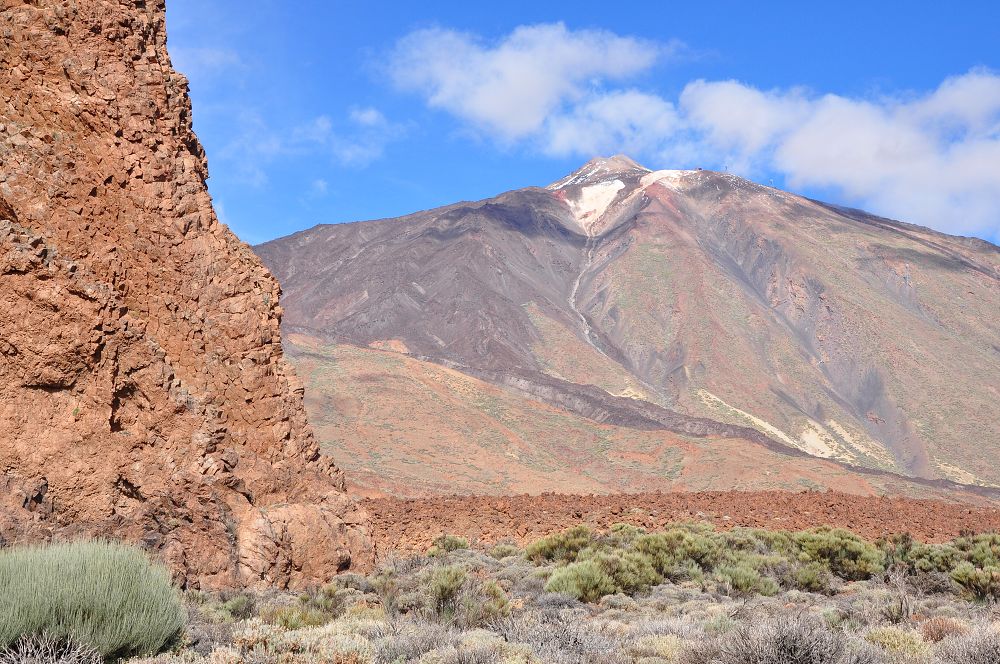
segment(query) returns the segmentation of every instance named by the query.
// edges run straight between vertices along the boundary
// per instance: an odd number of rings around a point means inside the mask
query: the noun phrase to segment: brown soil
[[[483,545],[511,539],[521,544],[580,523],[602,530],[622,521],[654,530],[679,521],[709,521],[719,528],[746,527],[797,530],[824,525],[846,528],[868,539],[907,532],[920,541],[943,542],[967,531],[982,532],[1000,530],[1000,504],[972,505],[931,500],[861,496],[832,492],[760,492],[651,493],[604,495],[574,495],[552,494],[499,497],[457,496],[415,499],[377,498],[364,501],[371,518],[378,558],[426,551],[435,537],[445,533],[464,537]]]

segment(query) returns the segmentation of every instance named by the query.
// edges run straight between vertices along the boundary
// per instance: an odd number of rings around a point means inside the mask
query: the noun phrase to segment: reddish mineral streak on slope
[[[166,48],[164,1],[93,0],[24,2],[0,1],[0,319],[0,543],[90,534],[120,537],[159,553],[186,586],[300,585],[323,580],[345,567],[371,562],[365,513],[345,495],[343,474],[317,448],[302,403],[302,388],[280,353],[278,285],[252,252],[216,219],[205,184],[207,170],[203,151],[192,131],[186,78],[172,70]]]

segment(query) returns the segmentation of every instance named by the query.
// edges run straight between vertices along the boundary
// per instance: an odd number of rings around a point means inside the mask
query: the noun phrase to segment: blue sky
[[[175,66],[191,79],[195,127],[209,155],[210,189],[223,220],[243,239],[253,244],[319,224],[388,217],[459,201],[484,198],[510,189],[553,182],[595,155],[625,152],[650,168],[725,168],[757,180],[955,233],[1000,239],[1000,3],[847,2],[829,3],[775,2],[466,2],[350,3],[338,1],[168,0],[168,44]]]

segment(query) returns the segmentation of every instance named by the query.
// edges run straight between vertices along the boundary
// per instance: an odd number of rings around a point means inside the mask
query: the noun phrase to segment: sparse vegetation
[[[950,638],[943,641],[938,651],[939,660],[945,664],[983,664],[1000,662],[1000,628],[995,624],[989,627],[982,627],[971,633]]]
[[[397,664],[401,663],[652,664],[996,664],[1000,661],[1000,612],[988,592],[971,592],[971,570],[988,570],[996,560],[995,536],[966,537],[941,545],[920,544],[901,538],[872,544],[842,530],[820,529],[803,532],[773,532],[746,529],[718,532],[703,524],[681,524],[652,534],[634,526],[615,526],[605,533],[580,526],[521,547],[509,543],[478,551],[459,538],[441,536],[425,556],[388,561],[372,576],[346,575],[296,596],[285,593],[207,595],[193,592],[186,596],[190,618],[183,649],[142,661],[159,664]],[[65,648],[66,658],[37,661],[89,664],[88,651],[68,641],[54,641],[54,647]]]

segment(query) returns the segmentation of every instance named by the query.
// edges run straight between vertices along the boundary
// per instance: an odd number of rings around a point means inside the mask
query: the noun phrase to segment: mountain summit
[[[295,333],[288,348],[327,406],[309,409],[329,450],[357,476],[365,462],[373,477],[404,472],[404,450],[450,449],[448,465],[480,468],[468,491],[554,489],[561,464],[571,464],[584,489],[733,486],[735,474],[746,486],[835,485],[844,468],[861,467],[921,478],[1000,484],[1000,469],[991,461],[1000,450],[1000,424],[993,415],[1000,384],[1000,249],[988,243],[960,238],[826,204],[714,171],[652,171],[620,155],[596,159],[546,188],[530,188],[390,220],[320,226],[255,248],[283,285],[286,329]],[[343,372],[352,365],[379,385],[412,386],[380,393],[410,404],[408,422],[430,418],[431,401],[415,401],[415,376],[433,363],[450,368],[454,389],[433,398],[450,400],[450,413],[477,409],[455,395],[461,388],[480,405],[489,389],[473,379],[511,390],[611,429],[590,430],[578,419],[558,433],[540,423],[556,416],[522,404],[491,416],[468,415],[476,423],[463,445],[485,445],[473,439],[496,434],[490,451],[525,469],[522,480],[512,471],[485,480],[481,455],[435,435],[396,427],[397,400],[351,384],[375,399],[390,399],[384,415],[370,414],[395,433],[384,442],[400,464],[390,473],[385,460],[352,461],[354,436],[370,436],[336,412],[351,401],[325,373],[331,361]],[[816,475],[804,461],[779,461],[775,454],[841,464]],[[694,469],[708,457],[720,469],[710,479]],[[873,490],[871,474],[859,484]]]
[[[590,183],[599,182],[611,178],[633,178],[639,175],[651,172],[651,169],[644,167],[626,155],[619,154],[605,158],[600,156],[590,160],[580,168],[547,188],[555,190],[574,185],[584,185]]]

